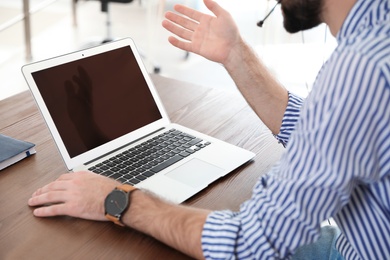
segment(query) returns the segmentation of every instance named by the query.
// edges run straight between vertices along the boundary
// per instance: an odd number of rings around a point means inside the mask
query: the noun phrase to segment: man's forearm
[[[204,224],[207,217],[210,211],[171,204],[163,201],[150,194],[138,190],[131,193],[131,203],[130,208],[123,218],[123,222],[127,225],[133,228],[151,236],[172,247],[178,250],[198,259],[203,259],[203,254],[201,244],[201,237]]]
[[[274,134],[278,134],[280,129],[285,110],[288,102],[288,92],[271,74],[252,49],[243,41],[241,41],[238,46],[234,47],[228,59],[223,64],[241,92],[251,107],[260,118]]]

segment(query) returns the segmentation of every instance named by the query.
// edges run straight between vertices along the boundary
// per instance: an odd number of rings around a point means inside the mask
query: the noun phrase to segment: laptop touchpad
[[[194,188],[204,187],[206,186],[215,180],[219,178],[224,170],[218,167],[195,158],[182,165],[168,173],[165,175],[168,177],[185,184]]]

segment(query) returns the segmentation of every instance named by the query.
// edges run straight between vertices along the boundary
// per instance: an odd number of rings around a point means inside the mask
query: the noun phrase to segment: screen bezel
[[[22,67],[22,72],[41,113],[44,118],[47,125],[68,170],[71,170],[79,166],[102,156],[124,145],[135,141],[146,135],[164,127],[170,123],[170,121],[152,81],[134,42],[131,38],[127,38],[115,41],[87,49],[59,56],[49,59],[29,64]],[[126,134],[98,147],[73,157],[70,156],[54,122],[32,75],[35,72],[63,64],[83,59],[127,46],[131,49],[143,75],[146,83],[155,101],[162,118],[141,128]]]

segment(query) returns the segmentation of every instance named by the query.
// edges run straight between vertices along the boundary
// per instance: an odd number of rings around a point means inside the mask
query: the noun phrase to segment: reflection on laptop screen
[[[36,72],[32,74],[35,81],[57,128],[71,157],[74,157],[82,153],[155,121],[162,117],[133,54],[129,46],[115,50]]]

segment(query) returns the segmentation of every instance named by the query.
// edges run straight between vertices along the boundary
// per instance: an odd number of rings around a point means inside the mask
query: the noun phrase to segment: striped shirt
[[[255,185],[252,197],[241,205],[239,212],[225,211],[215,211],[209,215],[203,229],[202,244],[204,255],[207,259],[272,259],[287,258],[299,247],[317,240],[320,233],[320,223],[333,216],[342,233],[337,242],[337,248],[346,259],[390,259],[390,0],[358,0],[350,12],[337,36],[338,46],[321,69],[314,84],[312,91],[305,101],[289,93],[289,101],[277,139],[287,147],[279,162]]]

